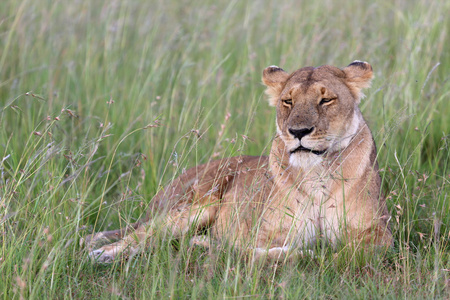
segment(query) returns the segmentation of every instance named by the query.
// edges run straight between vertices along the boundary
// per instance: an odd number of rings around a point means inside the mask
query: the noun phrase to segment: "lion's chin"
[[[311,151],[307,152],[303,151],[299,151],[295,152],[291,152],[291,154],[289,158],[289,163],[292,167],[299,168],[305,170],[311,169],[312,168],[318,165],[323,162],[323,157],[320,155],[313,154]]]

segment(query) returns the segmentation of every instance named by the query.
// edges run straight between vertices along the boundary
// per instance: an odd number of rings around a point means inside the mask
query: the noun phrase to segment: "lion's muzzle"
[[[311,133],[314,129],[314,127],[310,127],[312,128],[307,128],[297,129],[289,128],[288,130],[290,134],[291,134],[300,141],[305,136]]]
[[[289,152],[291,153],[291,154],[299,152],[305,152],[312,153],[316,155],[322,155],[328,150],[324,150],[320,151],[307,148],[300,145],[300,146],[295,149]]]
[[[308,128],[296,129],[290,128],[288,129],[289,133],[293,135],[295,138],[299,140],[300,145],[296,148],[290,151],[291,154],[298,152],[307,152],[312,153],[316,155],[323,155],[326,151],[327,150],[323,150],[321,151],[312,149],[302,146],[301,143],[302,138],[310,134],[314,131],[315,127],[310,127],[312,128]]]

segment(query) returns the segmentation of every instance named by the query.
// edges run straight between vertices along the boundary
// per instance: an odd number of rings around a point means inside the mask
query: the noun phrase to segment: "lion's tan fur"
[[[318,239],[325,239],[333,245],[350,243],[365,246],[389,246],[393,242],[388,223],[389,217],[380,188],[381,184],[376,157],[376,149],[371,133],[358,108],[362,94],[361,89],[368,87],[373,76],[371,67],[368,63],[356,61],[343,69],[328,66],[302,68],[290,74],[275,66],[267,67],[263,73],[263,81],[267,87],[269,103],[277,108],[277,132],[269,156],[254,157],[246,156],[228,158],[197,166],[187,171],[155,196],[151,216],[148,221],[135,225],[131,234],[125,236],[125,230],[98,233],[87,238],[88,244],[92,247],[102,241],[119,240],[90,252],[90,256],[101,262],[111,262],[119,253],[132,254],[137,253],[141,247],[156,230],[165,230],[173,238],[178,238],[193,228],[208,227],[212,238],[218,241],[226,240],[241,248],[250,249],[257,256],[267,256],[277,259],[310,245]]]

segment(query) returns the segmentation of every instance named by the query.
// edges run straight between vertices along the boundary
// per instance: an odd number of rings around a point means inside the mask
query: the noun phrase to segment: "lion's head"
[[[290,74],[276,66],[270,66],[264,70],[262,79],[267,88],[266,92],[269,96],[269,103],[277,108],[277,130],[289,154],[290,165],[308,167],[321,162],[324,155],[330,154],[341,150],[347,147],[353,137],[364,122],[358,107],[362,94],[361,89],[369,87],[373,74],[371,65],[365,62],[356,61],[342,69],[331,66],[309,67],[302,68]]]

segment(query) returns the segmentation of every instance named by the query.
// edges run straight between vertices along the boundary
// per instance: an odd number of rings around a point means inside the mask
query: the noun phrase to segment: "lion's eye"
[[[292,99],[288,99],[286,100],[282,100],[283,103],[290,106],[291,104],[292,106]]]
[[[321,105],[329,103],[335,100],[337,98],[322,98],[319,104]]]

